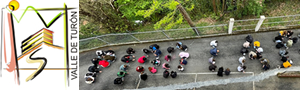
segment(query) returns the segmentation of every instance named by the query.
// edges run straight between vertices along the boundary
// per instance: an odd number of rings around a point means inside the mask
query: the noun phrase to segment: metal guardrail
[[[155,41],[168,40],[172,40],[186,38],[204,36],[222,33],[226,33],[231,34],[236,31],[246,31],[253,30],[257,31],[260,30],[280,27],[285,26],[300,26],[300,14],[295,14],[297,15],[278,16],[274,17],[266,17],[262,16],[259,18],[253,19],[239,20],[235,20],[232,18],[230,19],[229,24],[223,24],[207,26],[195,27],[193,27],[198,29],[197,33],[198,32],[202,34],[198,35],[194,33],[193,28],[185,28],[175,29],[165,30],[161,30],[142,32],[124,33],[112,34],[108,34],[87,38],[78,40],[80,41],[80,45],[79,46],[81,51],[98,48],[99,47],[114,45],[119,44],[139,43]]]

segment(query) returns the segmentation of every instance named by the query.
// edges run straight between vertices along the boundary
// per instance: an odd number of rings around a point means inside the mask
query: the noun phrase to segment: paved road
[[[197,74],[197,78],[195,80],[195,74],[192,73],[201,73],[210,72],[208,69],[209,64],[207,59],[211,57],[209,50],[212,49],[209,45],[210,41],[215,40],[219,40],[218,47],[220,52],[216,58],[216,64],[218,67],[222,66],[225,68],[229,68],[233,72],[237,72],[236,67],[239,65],[238,58],[243,55],[239,52],[241,48],[247,34],[243,34],[241,35],[237,35],[217,37],[185,40],[179,40],[184,44],[186,44],[189,48],[190,57],[183,73],[190,73],[190,75],[179,75],[176,79],[170,78],[164,79],[161,74],[165,70],[160,66],[157,73],[152,75],[147,69],[146,74],[150,74],[147,81],[140,81],[138,88],[145,88],[155,86],[163,86],[177,84],[183,84],[192,82],[197,81],[206,81],[212,79],[220,79],[240,77],[248,76],[247,74],[239,73],[235,75],[235,74],[229,77],[218,77],[217,75],[207,74]],[[121,85],[114,85],[113,81],[117,76],[116,74],[119,70],[120,65],[125,64],[119,60],[121,57],[126,54],[126,48],[131,47],[138,51],[134,54],[137,58],[143,55],[140,49],[146,48],[150,45],[155,43],[146,43],[144,44],[137,44],[99,48],[102,50],[107,50],[111,49],[115,51],[118,58],[116,62],[112,63],[110,67],[102,69],[103,73],[99,74],[96,81],[93,85],[87,85],[84,81],[83,75],[87,72],[88,67],[92,65],[90,59],[97,57],[94,50],[87,52],[80,53],[80,90],[101,90],[124,89],[133,89],[137,88],[138,77],[139,73],[134,70],[137,66],[141,65],[145,67],[154,66],[148,62],[144,63],[146,64],[141,64],[136,61],[128,63],[132,66],[129,69],[130,75],[125,77],[125,84]],[[279,50],[275,48],[275,43],[272,41],[277,34],[277,32],[265,32],[263,33],[256,33],[250,34],[255,38],[253,39],[261,42],[261,46],[264,50],[263,54],[262,54],[264,58],[268,58],[270,61],[271,69],[275,69],[277,65],[281,64],[280,57],[278,54]],[[300,89],[298,85],[290,84],[296,82],[295,80],[300,80],[300,79],[294,79],[271,77],[273,78],[266,79],[255,84],[255,88],[260,89],[266,89],[270,87],[274,89],[278,87],[282,88],[287,87],[291,89]],[[225,85],[211,86],[206,86],[197,89],[225,89],[224,87],[235,90],[239,87],[248,87],[244,90],[252,90],[253,88],[252,82],[239,83],[241,84],[234,83]],[[257,60],[251,60],[247,58],[245,64],[247,67],[246,72],[253,72],[255,75],[264,72],[261,68],[261,63]],[[294,66],[300,66],[298,49],[300,48],[300,44],[299,42],[291,48],[288,49],[290,58],[294,60]],[[160,45],[163,54],[161,57],[162,63],[166,62],[162,56],[167,55],[167,47],[171,46],[175,47],[175,43],[178,41],[168,41],[166,42],[157,42],[156,44]],[[179,63],[179,59],[178,54],[181,50],[176,50],[172,55],[173,61],[168,63],[172,65],[170,70],[176,70]],[[294,30],[294,36],[300,33],[300,30]],[[154,57],[151,53],[150,60],[154,60]],[[267,85],[268,86],[264,86],[265,83],[271,83]],[[211,79],[205,79],[206,77]],[[238,85],[242,86],[234,87]]]

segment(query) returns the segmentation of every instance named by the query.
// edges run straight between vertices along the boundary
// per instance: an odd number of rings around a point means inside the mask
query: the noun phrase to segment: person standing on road
[[[154,68],[156,67],[148,67],[148,70],[152,73],[156,73],[157,71],[158,70]]]
[[[244,47],[240,49],[242,50],[240,51],[245,57],[246,53],[250,52],[247,50],[248,49]]]
[[[209,70],[213,72],[214,72],[217,67],[215,64],[211,64],[209,67]]]
[[[135,59],[135,56],[131,55],[126,55],[122,57],[121,60],[122,61],[126,63],[129,63],[131,61],[135,61],[134,57]]]
[[[171,71],[170,77],[171,75],[172,78],[176,78],[177,76],[177,72],[175,71]]]
[[[230,71],[231,72],[229,68],[228,67],[225,71],[225,75],[230,75]]]
[[[166,55],[165,58],[166,61],[170,62],[171,60],[171,56],[170,55]]]
[[[287,33],[287,37],[290,38],[292,37],[290,36],[292,36],[294,32],[292,30],[288,30]]]
[[[86,81],[84,81],[88,84],[90,84],[94,83],[96,76],[97,76],[96,73],[92,72],[87,72],[89,73],[86,73],[84,78],[85,78]]]
[[[215,56],[219,55],[217,53],[220,51],[216,49],[218,48],[214,48],[210,50],[210,54],[214,56]]]
[[[284,44],[286,48],[287,49],[291,47],[292,47],[293,43],[293,41],[290,37],[287,42]]]
[[[169,74],[170,74],[168,70],[165,70],[163,73],[163,77],[166,78],[168,78]]]
[[[176,48],[179,49],[181,49],[182,45],[182,43],[181,42],[177,42],[176,44]]]
[[[259,41],[255,41],[254,44],[254,48],[256,48],[260,47],[260,42]]]
[[[264,62],[262,68],[262,69],[266,71],[266,70],[270,69],[270,65],[266,62]]]
[[[94,65],[94,66],[98,66],[100,59],[96,58],[95,58],[91,60]]]
[[[148,77],[146,73],[142,72],[141,72],[139,76],[140,78],[141,79],[145,81],[146,79],[147,81],[147,77]]]
[[[246,42],[247,40],[250,44],[251,43],[253,42],[253,38],[249,33],[246,38]]]
[[[130,65],[124,64],[120,66],[120,70],[125,71],[129,72],[128,71],[128,69]]]
[[[135,52],[136,51],[132,48],[130,47],[125,51],[129,54],[134,54]]]
[[[186,59],[189,58],[189,53],[187,52],[180,52],[179,55],[180,58],[184,58],[185,56]]]
[[[218,43],[218,41],[216,40],[214,40],[210,42],[210,46],[214,48],[216,48]]]
[[[289,52],[285,50],[281,50],[280,48],[279,55],[279,56],[283,57],[289,53]]]
[[[157,50],[154,46],[153,49],[154,50],[153,53],[157,60],[158,58],[159,60],[159,56],[163,53],[158,49]]]
[[[217,75],[222,77],[223,75],[224,70],[223,67],[220,67],[218,71]]]
[[[215,64],[215,60],[212,56],[211,58],[208,59],[210,60],[208,60],[210,64]]]
[[[172,52],[173,53],[175,51],[173,47],[168,47],[167,50],[169,54],[170,56]]]
[[[238,71],[241,72],[245,73],[246,66],[242,66],[240,64],[237,68]]]
[[[186,58],[181,58],[181,60],[179,60],[181,65],[186,65],[187,64],[187,60],[184,59]]]
[[[246,58],[243,56],[239,58],[239,63],[243,65],[244,65]]]
[[[245,41],[243,45],[244,48],[250,48],[250,42],[246,41]]]
[[[280,65],[278,65],[279,70],[281,68],[288,68],[292,66],[292,60],[287,60],[287,61]]]
[[[143,72],[144,71],[144,67],[142,66],[138,66],[136,69],[137,72]]]
[[[147,54],[147,57],[145,56],[140,57],[138,60],[139,63],[143,63],[147,61],[148,56]]]
[[[251,51],[249,53],[249,58],[252,60],[256,58],[257,56],[255,52]]]
[[[178,65],[178,70],[182,72],[183,70],[184,72],[184,67],[182,65]]]
[[[160,60],[156,59],[150,62],[152,63],[152,64],[156,66],[159,66],[160,64]]]
[[[162,66],[163,69],[170,69],[170,65],[166,63],[165,62]]]
[[[289,56],[283,56],[281,59],[282,62],[286,62],[288,60]]]

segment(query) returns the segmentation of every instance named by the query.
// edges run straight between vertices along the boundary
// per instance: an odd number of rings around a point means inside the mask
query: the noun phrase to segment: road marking
[[[195,84],[197,80],[197,74],[195,74]],[[195,86],[194,89],[192,90],[195,90]]]
[[[141,79],[140,78],[137,86],[136,89],[138,89]]]
[[[255,82],[253,80],[253,90],[255,90]],[[254,77],[254,72],[253,75]]]
[[[193,42],[189,45],[192,45],[194,43],[194,39]]]

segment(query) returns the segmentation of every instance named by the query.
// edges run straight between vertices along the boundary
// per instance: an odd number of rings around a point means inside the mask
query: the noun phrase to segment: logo
[[[79,45],[79,36],[78,38],[79,23],[78,0],[51,0],[47,1],[43,0],[6,0],[1,2],[1,28],[1,40],[0,55],[1,61],[0,80],[4,83],[6,87],[16,87],[22,89],[26,88],[31,89],[42,87],[43,88],[72,89],[76,89],[79,87],[78,80],[78,75]]]

